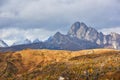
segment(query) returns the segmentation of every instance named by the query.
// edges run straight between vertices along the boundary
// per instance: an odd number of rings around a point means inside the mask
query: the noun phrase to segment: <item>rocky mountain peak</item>
[[[76,22],[72,25],[71,29],[73,29],[78,30],[80,27],[81,22],[80,24],[80,22]]]
[[[71,27],[69,31],[68,30],[68,35],[72,37],[76,37],[80,38],[84,36],[84,34],[88,28],[87,25],[82,22],[81,23],[79,22],[75,22]]]
[[[99,34],[96,29],[92,28],[93,27],[88,27],[85,23],[81,22],[82,23],[79,22],[77,22],[73,24],[68,33],[69,36],[72,37],[76,37],[76,38],[85,40],[92,41],[92,42],[96,41],[99,35]]]
[[[40,41],[38,38],[34,40],[33,43],[39,43]]]
[[[56,33],[52,38],[53,41],[54,39],[54,42],[60,42],[63,38],[64,40],[65,35],[61,34],[60,32],[56,32]]]
[[[59,37],[63,35],[64,34],[59,33],[61,32],[56,32],[54,36],[52,37]]]

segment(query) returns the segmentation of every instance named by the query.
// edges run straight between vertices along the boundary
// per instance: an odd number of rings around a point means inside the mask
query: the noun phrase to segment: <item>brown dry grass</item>
[[[0,54],[0,61],[3,63],[0,63],[0,65],[6,64],[8,65],[9,68],[7,68],[5,73],[0,77],[4,79],[4,80],[8,80],[4,77],[8,76],[7,77],[12,80],[14,79],[21,80],[36,80],[45,80],[43,79],[50,80],[57,80],[61,75],[66,77],[70,79],[68,80],[84,80],[88,77],[90,80],[94,78],[98,73],[99,75],[99,79],[102,80],[102,76],[105,80],[106,79],[105,75],[108,75],[110,73],[109,75],[116,76],[114,75],[119,75],[120,73],[116,73],[118,70],[119,72],[120,63],[119,65],[120,59],[120,51],[111,49],[94,49],[77,51],[73,51],[57,50],[35,50],[27,49],[25,50],[19,51],[12,53]],[[88,75],[83,73],[86,71],[87,71],[89,75],[90,76],[86,76]],[[115,77],[115,80],[118,80],[119,76],[118,78]],[[3,68],[7,67],[6,65],[2,66],[5,67]],[[15,70],[11,68],[14,67],[15,69]],[[1,73],[2,71],[0,67]],[[13,71],[14,73],[11,72]],[[102,69],[101,67],[102,65]],[[109,79],[111,79],[110,77]]]

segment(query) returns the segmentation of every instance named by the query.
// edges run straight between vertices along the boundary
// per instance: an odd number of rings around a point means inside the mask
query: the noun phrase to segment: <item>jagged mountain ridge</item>
[[[15,51],[24,49],[28,48],[37,49],[50,49],[67,50],[78,50],[85,49],[102,48],[109,48],[120,49],[120,34],[114,33],[113,33],[106,35],[101,32],[99,32],[95,29],[91,27],[88,27],[85,23],[81,22],[75,22],[71,27],[67,34],[63,34],[59,32],[58,32],[53,36],[49,38],[47,38],[49,39],[43,42],[38,42],[40,41],[36,40],[35,43],[34,42],[30,44],[25,44],[13,46],[12,47],[2,48],[0,51],[6,51],[10,50],[14,51],[15,49]]]
[[[120,45],[120,34],[112,32],[111,34],[105,35],[101,32],[99,32],[95,29],[90,27],[87,27],[87,25],[83,23],[77,22],[73,24],[71,28],[68,32],[68,35],[72,37],[78,37],[76,38],[86,40],[97,43],[99,45],[103,46],[104,47],[108,47],[112,48],[119,49]]]
[[[100,45],[103,40],[103,33],[100,32],[100,33],[95,29],[91,27],[87,27],[87,25],[83,23],[77,22],[75,23],[74,23],[69,31],[68,30],[68,35],[72,37],[77,37],[78,39],[87,40],[93,42],[95,42]]]
[[[57,32],[54,36],[50,38],[49,43],[58,44],[62,46],[62,44],[64,44],[63,49],[67,49],[64,47],[66,47],[71,50],[84,49],[97,48],[101,47],[102,48],[109,48],[120,49],[120,34],[116,33],[113,32],[107,35],[106,35],[101,32],[99,32],[95,29],[91,27],[88,27],[85,23],[81,22],[82,23],[78,22],[75,22],[71,27],[67,34],[65,35],[64,35],[59,32]],[[71,46],[72,48],[72,49],[70,48]],[[77,45],[74,45],[75,44]],[[73,49],[74,48],[76,49]]]
[[[85,40],[79,39],[75,37],[71,37],[67,35],[64,35],[59,32],[57,32],[49,41],[45,41],[48,43],[52,45],[55,45],[59,47],[60,49],[65,50],[76,50],[85,49],[96,48],[100,47],[100,46],[93,42],[92,42]]]

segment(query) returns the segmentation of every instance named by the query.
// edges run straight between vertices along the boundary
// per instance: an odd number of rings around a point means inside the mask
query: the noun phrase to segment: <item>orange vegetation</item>
[[[58,80],[61,76],[65,78],[65,80],[103,80],[111,80],[111,79],[115,80],[119,80],[120,78],[120,76],[116,77],[118,78],[114,77],[117,75],[120,75],[119,71],[120,69],[120,52],[119,50],[105,49],[94,49],[77,51],[73,51],[57,50],[37,50],[27,49],[25,50],[19,51],[11,53],[0,54],[0,72],[1,72],[0,76],[0,80],[2,79],[7,80],[30,80]],[[108,77],[111,75],[113,77]]]

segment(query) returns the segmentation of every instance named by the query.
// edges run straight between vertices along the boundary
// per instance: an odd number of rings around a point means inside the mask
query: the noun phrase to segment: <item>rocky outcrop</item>
[[[97,30],[91,27],[89,27],[84,23],[77,22],[73,24],[70,30],[69,30],[67,35],[73,37],[77,37],[78,39],[87,40],[93,42],[95,42],[100,45],[101,44],[102,44],[104,34],[103,36],[103,33],[99,32],[101,33],[97,32]]]
[[[104,36],[104,42],[103,42],[105,46],[105,48],[108,44],[111,48],[118,49],[120,49],[120,34],[119,34],[112,32],[111,34],[107,35]],[[110,46],[110,45],[111,45],[112,46]]]
[[[75,23],[74,23],[68,32],[68,34],[67,35],[71,37],[75,37],[79,39],[85,40],[96,43],[101,46],[106,47],[117,49],[120,49],[120,34],[114,33],[108,34],[110,35],[105,35],[101,32],[99,32],[95,29],[91,27],[89,27],[84,23],[77,22]]]

